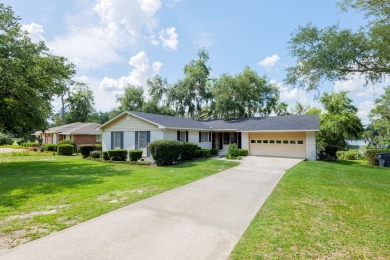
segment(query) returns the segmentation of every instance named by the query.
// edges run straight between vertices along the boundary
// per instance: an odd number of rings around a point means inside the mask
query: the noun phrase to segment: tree
[[[175,108],[177,115],[186,116],[190,118],[198,118],[202,110],[202,106],[207,104],[211,97],[208,87],[209,80],[209,76],[211,69],[207,64],[209,56],[205,48],[198,51],[198,60],[191,60],[184,68],[184,78],[173,85],[169,92],[169,101]]]
[[[327,112],[320,115],[320,130],[317,134],[317,140],[319,148],[325,150],[329,158],[333,159],[337,151],[346,147],[346,139],[355,139],[359,137],[363,130],[363,126],[360,119],[356,116],[357,108],[352,104],[352,100],[347,96],[347,92],[341,92],[337,93],[325,93],[319,100]]]
[[[283,116],[290,115],[292,114],[288,112],[288,104],[285,102],[281,102],[280,104],[279,102],[275,108],[275,112],[277,116]]]
[[[67,107],[68,111],[66,115],[66,120],[68,123],[77,122],[87,122],[90,116],[94,111],[94,98],[92,90],[84,83],[79,83],[71,90],[69,95],[66,99]]]
[[[151,99],[143,103],[142,110],[144,112],[164,115],[169,115],[174,116],[175,112],[168,106],[167,91],[168,93],[169,85],[166,78],[164,79],[157,75],[151,80],[147,80],[147,85],[148,93]]]
[[[390,86],[389,86],[385,88],[385,90],[384,94],[379,98],[375,100],[375,108],[371,110],[370,114],[369,116],[371,120],[371,124],[373,128],[379,136],[381,140],[386,139],[390,139]]]
[[[310,106],[305,106],[300,102],[297,101],[293,110],[293,114],[297,115],[301,115],[306,114],[306,113],[310,108]]]
[[[370,21],[366,26],[361,28],[355,32],[349,29],[340,29],[338,25],[334,25],[323,29],[320,29],[310,24],[298,28],[289,42],[289,49],[292,56],[297,58],[297,65],[287,68],[287,72],[286,83],[294,85],[303,86],[308,90],[313,90],[317,89],[323,81],[327,80],[333,82],[339,80],[345,80],[357,74],[365,77],[366,83],[371,82],[373,83],[382,81],[386,75],[390,75],[390,54],[389,50],[390,42],[390,1],[386,0],[345,0],[340,3],[343,11],[351,8],[363,12]]]
[[[128,85],[125,89],[123,94],[117,96],[117,100],[120,104],[119,109],[121,111],[142,111],[142,109],[144,102],[144,91],[142,87],[137,87],[132,85]]]
[[[279,93],[277,88],[270,83],[265,76],[261,77],[254,71],[247,67],[242,72],[234,76],[224,74],[217,80],[212,88],[212,94],[214,101],[212,105],[214,112],[214,117],[216,118],[231,119],[241,117],[251,117],[257,115],[269,115],[274,109],[279,98]]]
[[[316,107],[312,107],[308,109],[305,113],[307,115],[312,114],[316,114],[320,115],[322,113],[321,109],[320,109]]]
[[[11,8],[7,7],[0,3],[0,132],[4,132],[22,136],[26,136],[39,129],[44,131],[47,127],[46,120],[51,113],[51,101],[53,96],[59,95],[62,91],[61,85],[58,83],[65,80],[69,80],[75,73],[74,65],[70,63],[63,57],[53,55],[49,53],[47,48],[43,42],[37,43],[32,43],[26,32],[21,30],[20,18],[15,16]]]

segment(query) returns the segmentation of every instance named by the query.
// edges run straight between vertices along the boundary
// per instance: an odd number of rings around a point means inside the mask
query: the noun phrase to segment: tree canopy
[[[67,123],[78,122],[87,122],[90,117],[94,111],[94,98],[92,90],[85,84],[78,84],[71,90],[69,95],[67,99],[66,98],[68,112],[66,115],[66,119]]]
[[[345,11],[352,8],[361,12],[369,19],[368,24],[363,26],[358,30],[354,31],[350,29],[341,29],[339,25],[335,25],[321,29],[309,24],[305,26],[300,26],[296,32],[294,32],[289,44],[290,55],[297,59],[297,64],[287,68],[287,72],[286,83],[289,84],[304,87],[308,90],[315,90],[326,80],[333,82],[339,80],[345,80],[357,74],[365,77],[367,83],[381,82],[384,78],[390,74],[390,54],[389,50],[390,42],[390,1],[386,0],[345,0],[340,3],[341,8]]]
[[[265,76],[261,77],[253,70],[246,66],[243,71],[233,76],[224,73],[215,83],[212,87],[211,90],[213,100],[212,103],[214,117],[217,118],[229,119],[243,117],[251,117],[257,115],[267,116],[274,110],[279,98],[279,92],[276,86],[272,85]]]
[[[44,130],[47,126],[46,118],[51,114],[51,101],[53,96],[58,95],[63,92],[62,85],[58,83],[70,79],[75,73],[74,66],[63,57],[53,55],[49,53],[47,48],[43,42],[32,43],[26,32],[21,30],[20,18],[15,16],[11,8],[7,7],[0,3],[0,132],[5,132],[21,136],[28,135],[33,131],[40,129]]]
[[[376,133],[378,134],[380,138],[379,142],[384,139],[390,139],[390,86],[389,86],[385,88],[385,92],[382,96],[375,100],[375,108],[372,109],[369,116],[371,120],[371,124]]]
[[[352,104],[352,100],[347,96],[347,92],[340,92],[338,93],[324,93],[320,100],[326,112],[320,115],[320,130],[317,134],[317,142],[320,149],[326,149],[328,156],[333,158],[337,150],[345,149],[346,145],[346,139],[354,139],[359,138],[363,130],[363,126],[360,119],[356,116],[357,108]]]

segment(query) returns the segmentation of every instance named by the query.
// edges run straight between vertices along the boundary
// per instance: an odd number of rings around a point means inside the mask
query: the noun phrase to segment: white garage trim
[[[249,155],[268,156],[285,157],[302,158],[306,158],[306,132],[280,132],[256,133],[254,132],[249,134]]]

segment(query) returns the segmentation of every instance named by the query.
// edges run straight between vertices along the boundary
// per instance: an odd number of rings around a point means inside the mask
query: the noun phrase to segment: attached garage
[[[306,158],[306,132],[272,132],[267,133],[249,133],[249,155],[266,156],[288,157],[301,158]]]

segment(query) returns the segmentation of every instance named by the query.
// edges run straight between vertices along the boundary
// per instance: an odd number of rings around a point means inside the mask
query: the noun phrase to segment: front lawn
[[[75,156],[70,157],[52,156],[27,156],[23,157],[0,157],[0,251],[48,234],[90,219],[113,210],[165,191],[213,174],[237,165],[237,163],[217,160],[202,160],[184,163],[173,167],[162,167],[118,164],[114,164],[85,160]]]
[[[362,161],[320,162],[309,161],[301,163],[287,172],[258,213],[231,254],[231,259],[389,259],[390,253],[390,169],[368,166]]]

